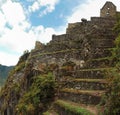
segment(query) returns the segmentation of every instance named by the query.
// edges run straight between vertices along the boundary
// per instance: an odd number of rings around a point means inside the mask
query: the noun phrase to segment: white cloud
[[[29,6],[29,10],[30,12],[34,12],[39,9],[40,6],[38,2],[36,1],[31,5],[33,6]]]
[[[78,22],[79,21],[80,23],[81,19],[82,18],[90,19],[91,15],[92,17],[96,16],[100,16],[100,10],[103,6],[105,4],[106,0],[86,0],[86,2],[83,2],[85,3],[79,5],[73,9],[73,12],[71,16],[67,17],[67,19],[69,23]],[[113,2],[117,7],[120,12],[120,2],[117,0],[111,0],[111,2]]]
[[[22,54],[24,50],[28,49],[29,50],[30,50],[35,47],[34,46],[36,40],[40,40],[41,42],[46,43],[50,41],[52,36],[52,34],[54,34],[56,33],[54,29],[52,28],[45,28],[42,26],[43,25],[34,27],[29,23],[31,22],[27,21],[26,14],[23,12],[25,12],[21,4],[17,2],[14,2],[10,0],[9,0],[5,2],[0,2],[1,3],[0,12],[0,46],[4,47],[5,48],[9,50],[7,51],[12,51],[17,53]],[[2,50],[1,48],[0,54],[0,63],[8,65],[12,64],[16,64],[18,62],[15,62],[19,59],[18,55],[14,55],[7,53],[5,53],[1,52]],[[45,4],[44,2],[40,4],[42,4],[42,5],[46,5]],[[54,2],[53,0],[52,2]],[[48,4],[50,4],[49,2]]]
[[[33,3],[30,7],[29,5],[29,12],[34,12],[38,10],[41,10],[43,8],[45,9],[40,12],[40,16],[46,15],[46,14],[51,12],[55,9],[55,5],[60,1],[58,0],[37,0],[34,2]]]
[[[6,23],[5,18],[2,13],[1,11],[0,13],[0,27],[4,27],[5,23]]]
[[[0,8],[4,3],[8,0],[0,0]]]
[[[66,27],[66,24],[64,27],[60,27],[56,30],[50,27],[45,28],[45,27],[41,25],[33,27],[27,19],[25,12],[22,5],[18,2],[14,2],[11,0],[7,0],[5,3],[4,0],[0,0],[0,46],[5,47],[5,48],[10,50],[19,54],[22,54],[24,50],[29,49],[27,50],[31,50],[34,46],[35,41],[38,40],[42,42],[42,43],[46,43],[50,41],[52,37],[52,34],[63,34]],[[99,12],[101,7],[103,6],[106,1],[104,0],[87,0],[87,2],[83,4],[79,5],[74,9],[73,8],[73,13],[67,19],[68,22],[73,22],[80,21],[82,17],[87,18],[88,18],[92,16],[99,16]],[[43,15],[49,12],[53,11],[55,7],[55,4],[59,1],[57,0],[36,0],[33,5],[29,7],[31,9],[31,13],[45,6],[45,9],[43,13],[41,11],[41,15]],[[9,53],[1,52],[2,50],[0,52],[0,63],[2,64],[11,65],[16,64],[19,57],[18,55],[13,55]],[[118,0],[112,0],[113,3],[119,8],[120,8],[120,3],[119,5]],[[32,0],[30,1],[34,2]]]
[[[50,41],[52,39],[52,35],[57,33],[56,32],[53,28],[44,28],[43,26],[39,26],[37,27],[33,27],[32,30],[33,31],[35,36],[37,40],[41,41],[42,43],[46,43]]]
[[[10,0],[9,0],[1,7],[3,8],[1,8],[6,20],[6,22],[7,22],[12,26],[17,25],[24,21],[25,20],[25,16],[24,11],[21,5],[19,4],[21,3],[13,2]]]
[[[17,64],[18,58],[20,55],[15,55],[4,52],[0,52],[0,64],[1,64],[9,66]]]
[[[23,30],[17,26],[17,27],[12,28],[14,29],[7,29],[6,27],[5,32],[5,33],[0,40],[0,44],[1,42],[2,46],[7,47],[7,48],[12,50],[16,52],[22,53],[24,50],[29,49],[32,47],[30,46],[34,46],[34,41],[35,41],[33,37],[32,39],[33,36]]]

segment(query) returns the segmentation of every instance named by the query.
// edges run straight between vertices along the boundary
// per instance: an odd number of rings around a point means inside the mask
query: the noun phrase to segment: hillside
[[[7,78],[9,73],[13,68],[13,66],[8,66],[0,65],[0,86],[2,86]]]
[[[14,69],[10,73],[6,82],[0,93],[0,114],[5,115],[67,115],[98,115],[104,112],[104,107],[106,102],[100,104],[103,99],[103,95],[107,94],[107,87],[108,83],[105,77],[105,72],[108,71],[110,72],[115,66],[115,62],[112,51],[115,49],[115,40],[119,33],[114,32],[113,29],[117,22],[116,17],[120,13],[116,11],[116,6],[111,2],[106,2],[106,3],[101,10],[101,17],[91,17],[90,21],[85,20],[87,19],[82,19],[81,22],[72,23],[68,24],[68,28],[66,30],[66,34],[60,35],[53,35],[51,41],[45,45],[36,40],[35,48],[29,52],[25,52],[21,57]],[[110,12],[105,13],[109,8]]]

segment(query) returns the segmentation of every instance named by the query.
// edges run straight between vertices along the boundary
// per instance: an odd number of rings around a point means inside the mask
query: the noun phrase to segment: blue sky
[[[74,2],[71,0],[69,0],[69,5],[67,5],[68,0],[61,0],[57,5],[56,3],[56,7],[55,10],[46,15],[42,16],[40,16],[40,12],[39,10],[32,14],[30,18],[30,22],[35,26],[37,25],[41,25],[44,24],[44,27],[50,27],[57,28],[59,26],[66,24],[67,20],[66,22],[65,17],[70,15],[72,11],[71,7],[72,8],[73,8],[79,3],[81,3],[77,1],[79,0],[75,0],[75,2]],[[41,8],[41,12],[46,8],[44,7],[45,8]]]
[[[26,50],[30,50],[34,48],[35,43],[36,39],[43,43],[45,43],[49,42],[52,38],[51,39],[52,34],[64,34],[66,30],[68,23],[80,22],[82,17],[83,18],[87,18],[89,21],[91,16],[99,16],[100,12],[100,8],[105,4],[106,0],[0,0],[0,64],[7,65],[15,65],[17,62],[19,58],[23,53]],[[119,9],[116,9],[120,11],[120,4],[118,0],[111,0],[118,8]]]

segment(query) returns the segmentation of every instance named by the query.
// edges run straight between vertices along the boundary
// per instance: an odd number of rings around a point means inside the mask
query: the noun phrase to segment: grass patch
[[[52,110],[48,110],[48,111],[43,113],[43,115],[60,115]]]
[[[44,115],[50,115],[49,111],[48,111],[44,113],[42,114]]]
[[[59,90],[62,92],[74,93],[77,94],[84,94],[82,95],[86,94],[96,96],[100,96],[106,91],[100,90],[81,90],[73,89],[66,88]]]
[[[94,115],[92,113],[87,110],[76,105],[74,105],[71,103],[66,102],[61,100],[58,100],[54,103],[56,104],[66,109],[64,110],[67,111],[73,112],[78,115]]]
[[[98,58],[90,60],[91,61],[97,61],[108,60],[112,60],[114,58],[112,57],[104,57],[102,58]]]
[[[74,79],[71,81],[80,82],[96,82],[105,83],[105,80],[101,79]]]
[[[96,68],[90,69],[86,69],[76,70],[79,71],[99,71],[112,70],[113,68],[114,67],[111,67],[107,68]]]
[[[31,57],[31,58],[39,56],[50,55],[54,54],[63,53],[74,51],[80,51],[82,49],[66,49],[68,50],[63,50],[50,52],[40,53],[36,55],[32,56]]]

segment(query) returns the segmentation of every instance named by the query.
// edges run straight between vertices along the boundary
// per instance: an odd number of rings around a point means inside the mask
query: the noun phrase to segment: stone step
[[[114,48],[106,48],[100,47],[98,48],[94,48],[93,53],[93,58],[95,59],[99,58],[110,57],[112,55],[111,50]]]
[[[65,80],[65,78],[59,83],[62,88],[70,88],[82,90],[105,90],[106,86],[106,83],[105,79],[75,79],[71,78],[70,80],[70,78],[66,78]]]
[[[98,111],[97,113],[97,108],[94,106],[89,105],[87,106],[83,104],[79,104],[72,102],[68,101],[64,100],[66,101],[62,100],[58,100],[54,103],[54,107],[59,114],[60,115],[97,115]]]
[[[73,71],[71,73],[71,77],[75,78],[88,79],[103,79],[105,76],[105,72],[109,70],[114,69],[112,67],[110,68],[103,68],[89,69],[84,69]]]
[[[57,39],[52,41],[48,44],[46,48],[49,47],[49,51],[51,48],[54,48],[54,50],[61,50],[59,49],[63,50],[67,48],[67,49],[72,48],[76,48],[74,49],[78,48],[82,48],[83,44],[83,40],[81,40],[85,37],[84,36],[82,33],[81,37],[78,35],[75,36],[74,34],[74,40],[73,37],[66,35],[66,39],[64,39],[60,36],[56,36],[56,37],[60,37],[63,39]],[[92,36],[91,43],[93,44],[92,47],[110,47],[114,46],[114,44],[113,39],[107,39],[109,38],[113,35],[108,35],[108,33],[104,33],[105,32],[101,33],[99,36]],[[89,38],[91,36],[88,36],[88,40]],[[102,39],[101,37],[102,35]]]
[[[94,39],[93,43],[94,45],[94,47],[105,47],[103,48],[107,47],[105,48],[110,48],[115,46],[113,41],[115,40],[112,39]]]
[[[61,47],[63,48],[59,49],[61,48],[55,48],[59,46],[57,45],[56,47],[53,45],[55,47],[48,47],[47,45],[46,49],[39,51],[41,50],[36,51],[36,50],[34,51],[33,49],[32,53],[32,57],[38,57],[43,58],[41,57],[51,56],[58,59],[62,58],[64,59],[67,55],[67,57],[72,58],[78,59],[80,60],[83,54],[83,47],[82,49],[76,46],[77,47],[71,48],[73,47],[68,48],[64,48],[62,44]],[[105,49],[102,45],[102,47],[92,49],[92,54],[91,52],[92,58],[103,58],[107,56],[111,56],[111,51],[110,49],[112,48],[106,48],[105,46]]]
[[[100,103],[101,97],[105,92],[103,89],[103,91],[101,90],[80,90],[74,89],[70,88],[72,89],[66,88],[62,89],[61,89],[59,94],[59,98],[62,99],[78,103],[82,103],[88,105],[89,104],[96,105]]]
[[[94,59],[87,61],[86,68],[100,68],[109,67],[113,67],[114,66],[114,62],[112,57],[103,57],[105,58],[100,58]]]
[[[77,69],[72,71],[68,71],[64,70],[63,72],[63,70],[59,70],[59,71],[58,75],[56,79],[59,81],[61,81],[68,77],[68,78],[71,77],[69,78],[73,78],[77,79],[75,78],[84,79],[104,79],[105,77],[105,72],[114,68],[101,68],[87,69],[79,69],[79,67],[77,71]]]
[[[53,49],[48,47],[48,50],[46,47],[46,50],[40,52],[39,50],[38,52],[34,51],[32,53],[32,57],[38,57],[42,59],[43,58],[49,57],[50,56],[51,57],[52,56],[53,58],[62,59],[60,58],[64,59],[65,55],[72,58],[74,55],[74,57],[80,55],[81,49],[71,49],[73,48],[65,49],[58,49],[58,50],[54,48]]]

